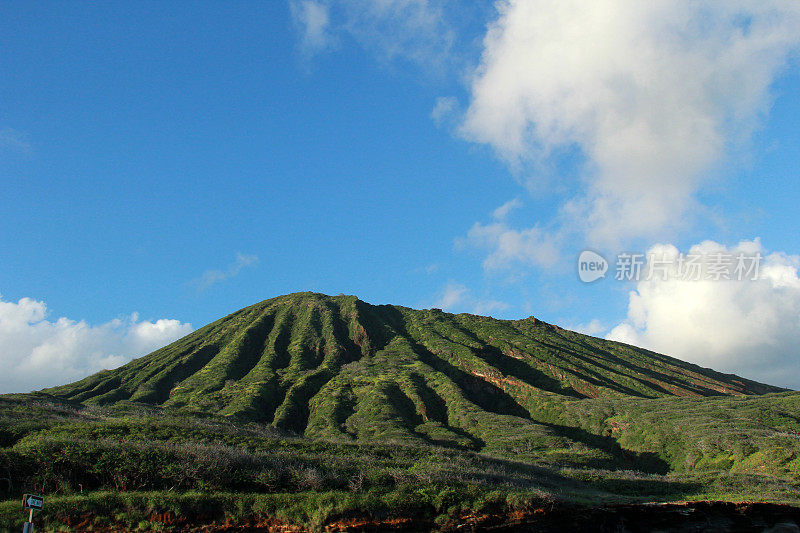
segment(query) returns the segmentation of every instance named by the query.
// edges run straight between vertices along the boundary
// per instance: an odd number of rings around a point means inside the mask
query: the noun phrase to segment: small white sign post
[[[34,533],[33,521],[34,511],[41,511],[43,507],[43,497],[31,494],[25,494],[23,497],[23,509],[30,510],[29,519],[24,525],[22,533]]]

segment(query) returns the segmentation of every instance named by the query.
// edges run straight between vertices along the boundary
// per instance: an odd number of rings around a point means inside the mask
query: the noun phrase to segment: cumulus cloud
[[[47,319],[48,311],[45,302],[22,297],[17,303],[5,301],[0,298],[0,366],[3,370],[0,380],[0,393],[28,391],[75,381],[100,370],[116,368],[135,357],[147,354],[191,332],[192,325],[171,319],[159,319],[155,321],[140,320],[137,313],[123,319],[115,319],[105,324],[93,326],[82,320],[76,321],[63,317],[53,320]]]
[[[236,276],[240,273],[243,268],[253,266],[258,263],[258,257],[254,255],[250,255],[237,253],[235,261],[229,265],[226,270],[220,270],[216,269],[204,271],[203,275],[193,281],[192,284],[197,288],[198,292],[203,292],[213,285],[219,283]]]
[[[464,237],[456,240],[456,246],[473,248],[485,251],[487,255],[483,262],[483,269],[488,272],[512,269],[516,266],[523,266],[551,267],[558,262],[560,255],[557,238],[538,226],[519,229],[511,227],[506,219],[512,211],[521,207],[523,203],[516,198],[495,209],[493,213],[494,221],[485,225],[477,221]]]
[[[330,17],[328,5],[324,2],[312,0],[295,0],[290,3],[290,9],[293,20],[300,34],[300,43],[304,52],[310,55],[326,48],[333,42],[333,37],[330,31]]]
[[[452,312],[460,312],[466,310],[479,315],[489,315],[493,312],[505,310],[509,308],[508,304],[494,299],[480,299],[475,297],[470,290],[465,285],[451,281],[442,289],[435,303],[435,307]]]
[[[499,15],[486,33],[482,58],[471,84],[471,100],[460,131],[469,140],[490,145],[517,171],[547,160],[556,152],[578,148],[587,159],[580,190],[564,208],[572,226],[584,232],[594,245],[613,245],[634,238],[659,236],[681,224],[699,189],[730,144],[746,139],[770,106],[769,87],[800,43],[800,3],[781,0],[696,1],[576,0],[500,0],[496,4]]]
[[[497,221],[487,224],[475,223],[462,242],[476,248],[485,250],[489,253],[483,262],[484,270],[493,271],[508,269],[516,265],[525,266],[551,267],[558,261],[559,253],[556,243],[552,239],[545,231],[538,227],[519,229],[510,228],[504,221]]]
[[[800,390],[800,279],[798,275],[800,257],[781,253],[765,254],[759,240],[742,242],[731,249],[710,240],[692,247],[688,253],[700,257],[704,278],[713,263],[719,264],[717,254],[748,255],[763,254],[756,280],[683,280],[677,268],[679,251],[673,245],[657,245],[650,250],[653,258],[665,258],[670,267],[651,279],[637,282],[636,290],[630,293],[627,319],[618,325],[608,334],[608,338],[644,347],[704,366],[758,380]]]

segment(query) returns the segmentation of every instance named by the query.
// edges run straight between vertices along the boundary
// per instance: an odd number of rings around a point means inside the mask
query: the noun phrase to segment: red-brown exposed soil
[[[510,514],[467,514],[450,522],[438,525],[424,517],[344,517],[325,524],[321,530],[327,533],[342,532],[420,532],[424,531],[465,532],[491,531],[500,532],[545,532],[579,531],[632,533],[658,531],[701,532],[760,532],[779,533],[800,532],[800,508],[787,505],[764,503],[738,503],[702,501],[655,504],[618,505],[596,508],[580,508],[561,506],[521,511]],[[314,531],[302,526],[289,524],[270,517],[253,517],[244,520],[215,522],[197,517],[191,520],[168,513],[150,515],[150,522],[164,524],[168,530],[197,533],[236,532],[297,533]],[[76,531],[92,531],[100,533],[124,532],[129,530],[117,525],[91,526],[92,515],[65,517],[62,522]]]

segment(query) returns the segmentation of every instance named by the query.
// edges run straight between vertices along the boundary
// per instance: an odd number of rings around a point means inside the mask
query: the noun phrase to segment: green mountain
[[[32,394],[0,396],[0,474],[5,460],[9,483],[54,490],[65,498],[79,490],[179,490],[159,497],[175,499],[186,490],[231,491],[248,495],[250,517],[260,504],[273,519],[290,501],[295,511],[287,519],[321,526],[348,514],[463,521],[479,512],[502,522],[546,506],[581,506],[685,500],[758,501],[800,505],[800,394],[704,368],[646,350],[569,331],[531,317],[514,321],[361,302],[356,297],[298,293],[266,300],[218,320],[169,345],[113,371],[104,371],[77,382]],[[137,502],[118,505],[161,512],[158,504]],[[215,503],[221,514],[231,513],[230,504]]]
[[[645,350],[568,331],[533,318],[511,321],[465,314],[454,315],[437,310],[415,310],[399,306],[367,304],[352,296],[331,297],[312,293],[299,293],[270,299],[238,311],[117,370],[102,372],[73,384],[46,390],[50,394],[85,403],[105,404],[128,401],[242,417],[313,435],[366,437],[343,429],[348,418],[371,418],[371,414],[398,414],[399,428],[412,429],[424,423],[470,431],[469,419],[475,416],[506,415],[528,420],[552,403],[585,398],[648,398],[763,394],[783,389],[720,373]]]
[[[586,419],[633,406],[682,406],[680,414],[695,405],[689,398],[719,398],[785,392],[779,388],[710,370],[650,351],[565,330],[532,317],[513,321],[388,305],[371,305],[351,296],[332,297],[313,293],[298,293],[266,300],[208,325],[166,347],[115,370],[98,373],[76,383],[43,391],[56,397],[85,404],[105,405],[136,402],[188,413],[211,414],[267,424],[315,439],[340,439],[364,442],[400,442],[461,447],[477,451],[514,452],[524,449],[531,460],[558,456],[565,463],[632,466],[630,453],[625,460],[618,441],[637,429],[614,423],[605,415],[601,426],[587,425]],[[635,451],[663,454],[663,450],[641,448]],[[640,400],[664,398],[661,402]]]

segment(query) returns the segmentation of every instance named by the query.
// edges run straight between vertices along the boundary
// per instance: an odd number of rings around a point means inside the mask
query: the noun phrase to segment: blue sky
[[[467,7],[448,0],[295,0],[255,3],[0,2],[0,218],[0,338],[11,373],[0,384],[0,393],[51,385],[129,360],[237,309],[269,297],[296,291],[355,294],[365,301],[521,318],[533,314],[547,321],[653,348],[697,363],[800,388],[800,282],[797,278],[800,120],[798,52],[800,29],[798,9],[781,2],[743,2],[736,9],[710,3],[654,2],[652,8],[620,0],[604,0],[589,10],[574,2],[475,2]],[[618,251],[646,251],[661,243],[686,252],[706,241],[733,251],[745,240],[770,257],[764,279],[752,287],[669,283],[579,282],[574,261],[582,249],[596,249],[611,261]],[[688,309],[700,331],[670,331],[670,320]],[[732,348],[733,331],[749,335]]]

